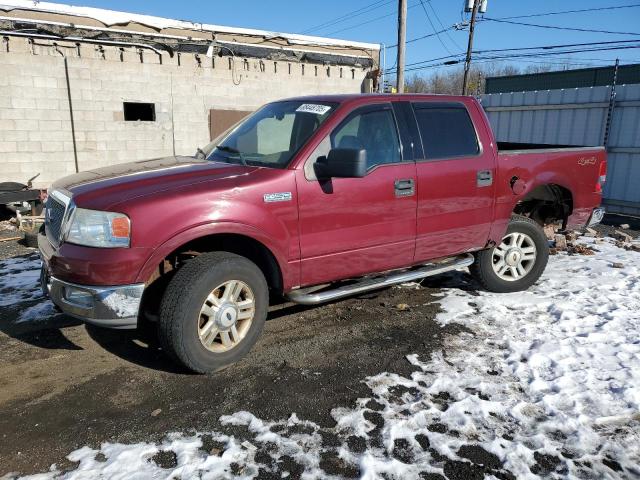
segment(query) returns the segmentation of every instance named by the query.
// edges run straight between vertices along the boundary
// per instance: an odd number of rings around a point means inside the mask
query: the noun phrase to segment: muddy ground
[[[266,420],[280,420],[294,412],[300,417],[328,427],[333,425],[330,409],[340,406],[352,406],[357,398],[370,396],[370,390],[361,382],[365,377],[385,371],[407,374],[413,369],[404,356],[413,352],[422,355],[442,348],[444,336],[458,334],[461,330],[454,326],[442,328],[434,320],[439,308],[433,296],[437,289],[426,286],[422,288],[393,288],[318,307],[291,306],[271,312],[263,335],[247,358],[222,372],[208,376],[193,375],[178,368],[164,357],[156,343],[154,331],[113,331],[82,325],[65,315],[57,315],[44,321],[16,323],[19,312],[37,301],[0,308],[0,475],[9,472],[31,473],[47,471],[54,462],[60,468],[74,468],[65,455],[87,444],[95,448],[105,441],[118,442],[159,441],[167,432],[229,431],[217,421],[221,415],[247,410]],[[34,251],[14,242],[0,242],[0,258],[34,255]],[[492,460],[483,457],[481,448],[476,470],[463,470],[457,476],[454,461],[449,469],[449,478],[484,478],[482,464]],[[0,238],[10,236],[12,232],[0,232]],[[338,468],[336,473],[354,475]],[[398,309],[398,304],[406,304],[410,308]]]

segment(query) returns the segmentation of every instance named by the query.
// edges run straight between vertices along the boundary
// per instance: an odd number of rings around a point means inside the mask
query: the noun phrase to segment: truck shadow
[[[142,367],[174,374],[191,375],[197,375],[192,372],[181,367],[163,352],[158,337],[157,326],[154,322],[143,321],[137,329],[125,330],[114,330],[86,324],[86,330],[91,339],[108,352],[126,361]],[[317,309],[322,306],[309,306],[290,304],[286,304],[270,311],[267,318],[267,322],[279,318],[304,312],[308,310]]]

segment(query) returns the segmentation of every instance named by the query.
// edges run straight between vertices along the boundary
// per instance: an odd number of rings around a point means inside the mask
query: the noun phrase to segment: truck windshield
[[[296,153],[335,109],[338,104],[308,100],[310,101],[284,101],[267,104],[241,122],[234,128],[224,133],[203,149],[198,152],[209,161],[213,161],[279,168],[285,168]]]

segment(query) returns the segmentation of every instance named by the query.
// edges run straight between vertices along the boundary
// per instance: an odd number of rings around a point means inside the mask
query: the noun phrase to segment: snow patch
[[[42,293],[39,280],[40,272],[40,260],[38,254],[30,254],[32,255],[11,258],[0,261],[0,307],[13,306],[18,303],[37,299],[42,297]]]

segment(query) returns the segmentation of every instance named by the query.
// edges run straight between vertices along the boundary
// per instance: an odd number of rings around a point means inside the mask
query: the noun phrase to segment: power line
[[[622,44],[636,43],[639,41],[635,39],[631,40],[604,41],[600,42],[586,42],[567,44],[561,44],[537,46],[525,47],[518,47],[495,49],[474,50],[473,55],[479,54],[480,55],[490,53],[523,51],[542,50],[552,50],[560,48],[585,47],[589,47],[605,45],[612,45],[619,46]],[[407,67],[414,66],[440,60],[452,59],[458,57],[460,57],[464,54],[460,53],[458,54],[420,61],[407,64]]]
[[[328,21],[305,30],[300,33],[304,34],[312,32],[316,30],[320,30],[351,19],[358,16],[365,14],[389,4],[394,3],[393,0],[379,0],[370,4],[369,4]]]
[[[615,6],[601,7],[595,8],[581,9],[560,11],[552,12],[548,12],[533,14],[523,15],[504,17],[498,17],[499,19],[504,20],[511,19],[528,18],[546,16],[559,15],[573,13],[578,13],[600,11],[612,10],[630,8],[640,7],[640,4],[630,4],[632,5]]]
[[[434,8],[431,0],[427,0],[427,3],[432,11],[437,21],[442,29],[445,29],[445,27],[439,17],[437,13],[435,8]],[[459,49],[463,49],[462,48],[449,33],[448,29],[445,30],[446,37],[447,36],[454,46]]]
[[[406,41],[407,44],[415,42],[424,39],[436,36],[449,30],[456,28],[453,26],[446,29],[440,30],[433,33],[414,38]],[[397,43],[392,45],[386,46],[385,49],[389,49],[397,47]]]
[[[448,48],[440,37],[430,17],[424,4],[423,0],[420,0],[420,4],[431,27],[436,36],[443,47],[449,54],[452,54],[451,50]]]
[[[499,60],[519,59],[524,58],[551,56],[575,53],[582,53],[596,51],[602,51],[623,50],[636,49],[640,48],[640,44],[636,45],[630,45],[614,47],[607,47],[577,50],[571,50],[556,52],[552,52],[532,54],[494,56],[484,57],[477,57],[477,62],[491,62]],[[423,70],[431,68],[458,65],[461,63],[462,59],[457,60],[451,60],[444,62],[407,68],[405,72]]]
[[[488,21],[511,24],[525,26],[549,29],[560,30],[574,31],[594,33],[616,34],[623,35],[629,35],[640,36],[640,33],[632,32],[626,32],[614,31],[591,29],[582,28],[566,27],[546,25],[534,24],[522,22],[517,22],[509,20],[505,20],[493,18],[485,17],[481,21]]]
[[[638,43],[638,40],[622,40],[621,41],[593,42],[558,45],[550,45],[539,47],[527,47],[499,49],[490,49],[473,51],[474,55],[485,56],[481,58],[487,58],[487,54],[497,53],[507,54],[507,52],[515,52],[514,58],[516,57],[554,55],[565,53],[580,53],[586,51],[611,50],[630,46],[627,43]],[[407,64],[407,67],[416,67],[438,61],[444,60],[446,64],[457,64],[462,58],[464,54],[445,56],[432,59]],[[557,52],[531,52],[531,50],[554,50],[559,48],[571,50],[564,50]],[[574,47],[590,47],[582,50],[578,49]],[[636,48],[637,44],[630,47]],[[524,51],[528,53],[516,53]]]
[[[397,15],[396,11],[387,14],[376,17],[367,21],[359,23],[359,24],[347,27],[337,30],[331,32],[325,35],[331,35],[362,26],[382,19]],[[409,5],[408,8],[409,9],[413,8],[419,5],[419,3],[414,3],[413,5]]]

